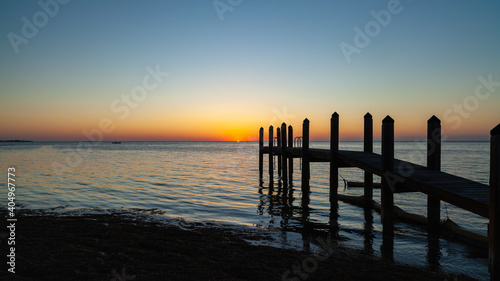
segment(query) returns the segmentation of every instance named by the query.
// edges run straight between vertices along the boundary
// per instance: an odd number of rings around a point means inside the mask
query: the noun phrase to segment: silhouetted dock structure
[[[491,280],[500,280],[500,182],[498,176],[500,172],[500,124],[491,131],[490,186],[440,171],[441,165],[441,121],[433,115],[428,121],[427,138],[427,166],[418,165],[410,162],[394,159],[394,120],[388,115],[382,122],[381,154],[373,153],[373,118],[368,112],[364,117],[364,151],[355,151],[339,150],[339,115],[335,112],[331,117],[330,149],[318,149],[310,148],[309,137],[309,119],[303,121],[301,137],[293,137],[293,128],[284,123],[277,130],[275,139],[273,126],[269,127],[268,146],[264,146],[264,127],[259,130],[259,173],[261,185],[263,182],[263,170],[264,154],[269,154],[269,185],[273,186],[274,176],[274,156],[277,156],[278,167],[277,172],[285,193],[293,180],[293,158],[302,158],[301,181],[302,196],[309,198],[310,188],[310,162],[330,162],[330,190],[329,199],[333,210],[338,210],[338,168],[355,167],[364,170],[364,196],[365,206],[371,206],[373,195],[373,175],[381,176],[381,216],[384,240],[391,240],[394,234],[394,193],[409,192],[421,192],[427,194],[427,220],[429,235],[439,236],[440,228],[440,201],[446,202],[489,219],[488,233],[489,245],[489,267]],[[301,139],[301,146],[296,147],[297,139]],[[308,204],[308,199],[302,201],[303,206]]]

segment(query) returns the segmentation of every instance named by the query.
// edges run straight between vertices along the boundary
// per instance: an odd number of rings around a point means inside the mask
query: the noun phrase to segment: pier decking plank
[[[488,227],[489,261],[490,280],[499,280],[500,274],[500,196],[500,124],[491,130],[490,157],[490,179],[488,185],[446,173],[441,171],[441,121],[434,115],[427,122],[427,166],[423,166],[394,158],[394,121],[388,114],[382,121],[381,147],[382,155],[373,153],[373,122],[371,114],[367,113],[364,117],[364,138],[363,151],[355,151],[339,150],[339,116],[335,111],[330,120],[330,149],[318,149],[309,147],[309,119],[303,120],[302,136],[293,138],[293,131],[290,125],[288,145],[277,137],[277,145],[274,147],[273,126],[269,126],[269,146],[263,147],[263,127],[259,132],[259,174],[261,186],[263,172],[262,161],[264,152],[269,154],[269,178],[271,187],[274,177],[273,161],[276,154],[278,161],[278,175],[285,186],[286,192],[288,178],[280,176],[281,170],[286,171],[286,160],[289,160],[289,180],[293,181],[293,158],[301,158],[301,176],[302,204],[304,208],[309,204],[310,182],[310,162],[328,162],[330,166],[329,177],[330,188],[329,199],[332,210],[338,210],[338,183],[339,179],[338,168],[355,167],[364,170],[364,207],[368,209],[372,205],[373,191],[373,175],[381,176],[381,213],[384,241],[393,239],[394,231],[394,193],[409,192],[421,192],[427,195],[427,221],[429,237],[433,240],[440,235],[441,213],[440,201],[446,202],[468,211],[489,219]],[[386,252],[387,258],[392,259],[392,249]],[[285,129],[287,124],[283,123],[281,127]],[[286,138],[286,133],[282,133],[282,137]]]
[[[489,186],[484,184],[478,183],[464,178],[439,171],[432,170],[426,167],[409,162],[395,159],[393,172],[389,173],[388,176],[395,184],[395,192],[398,192],[398,186],[403,186],[435,197],[441,200],[479,215],[488,218],[489,216]],[[382,169],[382,160],[381,155],[374,153],[369,153],[358,151],[352,151],[340,150],[336,156],[336,161],[339,161],[341,167],[357,167],[364,170],[379,176],[384,176],[384,172]],[[309,149],[310,162],[330,162],[331,152],[326,149]],[[286,151],[291,157],[298,158],[303,156],[301,148],[287,148]],[[282,152],[280,147],[273,147],[273,153],[279,156]],[[264,147],[264,153],[269,153],[269,147]]]

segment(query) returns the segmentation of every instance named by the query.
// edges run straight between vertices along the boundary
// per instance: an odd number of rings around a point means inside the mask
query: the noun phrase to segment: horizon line
[[[0,142],[28,142],[26,143],[35,142],[70,142],[101,143],[124,142],[231,142],[235,143],[254,142],[260,142],[257,140],[196,140],[122,140],[106,140],[100,141],[78,140],[16,140],[0,140]],[[442,143],[447,142],[488,142],[491,140],[443,140]],[[396,138],[395,142],[424,142],[427,140],[397,140]],[[365,142],[362,140],[340,140],[340,142]],[[330,140],[311,140],[311,142],[330,142]],[[381,142],[381,140],[373,140],[373,142]],[[264,143],[268,142],[268,140],[264,140]]]

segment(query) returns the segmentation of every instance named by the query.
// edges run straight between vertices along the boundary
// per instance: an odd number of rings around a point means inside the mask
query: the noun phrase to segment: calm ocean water
[[[0,166],[6,177],[8,167],[16,167],[16,203],[30,209],[43,209],[58,208],[63,210],[120,209],[154,209],[164,212],[165,216],[181,217],[191,220],[205,220],[220,221],[240,225],[264,227],[280,231],[284,238],[276,246],[289,246],[285,235],[302,228],[304,224],[317,226],[320,231],[327,229],[330,215],[330,205],[328,201],[328,163],[311,163],[311,187],[310,210],[305,214],[300,206],[300,161],[295,159],[294,190],[294,199],[285,211],[280,196],[269,192],[266,162],[264,168],[264,188],[259,188],[258,171],[258,145],[254,142],[231,143],[227,142],[124,142],[120,144],[102,143],[54,142],[35,142],[31,143],[0,143]],[[489,172],[489,142],[444,142],[442,149],[442,170],[446,172],[488,184]],[[441,239],[436,267],[446,272],[461,273],[480,279],[488,279],[487,256],[464,244]],[[424,228],[404,223],[397,223],[394,244],[394,261],[421,266],[429,266],[427,237]],[[339,213],[340,234],[344,244],[362,249],[367,247],[365,232],[365,217],[361,208],[340,202]],[[463,227],[486,234],[487,220],[451,205],[442,203],[442,219],[449,217]],[[425,142],[396,142],[394,157],[425,165],[426,146]],[[426,196],[414,193],[395,194],[395,204],[410,212],[426,215]],[[379,256],[382,239],[379,213],[373,212],[373,223],[369,246],[375,255]],[[350,181],[362,181],[363,173],[356,168],[340,169],[341,176]],[[341,142],[340,149],[353,150],[362,150],[362,142]],[[362,195],[362,188],[340,188],[339,193],[354,195]],[[328,148],[329,144],[325,142],[312,142],[313,148]],[[381,192],[374,190],[374,200],[379,201]],[[380,143],[375,142],[374,151],[380,154]]]

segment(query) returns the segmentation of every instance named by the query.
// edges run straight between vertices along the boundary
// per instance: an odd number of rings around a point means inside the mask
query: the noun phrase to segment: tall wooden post
[[[309,120],[306,118],[303,122],[303,132],[302,139],[303,137],[302,154],[302,188],[301,186],[302,192],[302,199],[303,197],[302,204],[303,206],[308,205],[308,201],[310,190],[309,179],[310,181],[310,174],[309,151]]]
[[[381,217],[383,228],[383,235],[392,237],[394,229],[394,204],[393,191],[395,187],[391,186],[391,182],[389,173],[393,171],[394,167],[394,120],[389,116],[388,116],[382,120],[382,169],[384,173],[382,177],[381,198]]]
[[[366,252],[370,254],[373,253],[373,216],[371,206],[372,208],[373,194],[373,174],[366,171],[364,171],[364,213],[365,223],[364,228],[365,232],[364,239],[364,247]],[[369,112],[364,115],[364,147],[363,151],[366,153],[373,153],[373,121],[372,116]]]
[[[282,122],[281,129],[281,144],[282,154],[281,158],[282,162],[281,168],[282,166],[282,174],[283,186],[284,190],[286,190],[288,186],[288,182],[287,161],[287,154],[286,150],[287,146],[287,134],[286,129],[287,131],[286,124]]]
[[[364,117],[364,153],[373,153],[373,121],[371,113],[366,113]],[[373,197],[373,174],[366,171],[364,171],[364,202],[365,208],[371,208]]]
[[[282,157],[282,153],[277,153],[277,158],[278,172],[278,176],[279,180],[281,180],[282,170],[281,161]],[[276,139],[277,137],[277,142],[276,146],[280,148],[282,148],[281,145],[281,132],[279,126],[276,130],[277,132]]]
[[[264,129],[262,126],[259,130],[259,184],[262,185],[263,183],[263,146],[264,140],[263,142],[264,136]]]
[[[500,181],[499,177],[500,173],[500,124],[491,130],[490,166],[490,187],[489,222],[488,232],[489,242],[489,262],[490,280],[500,280]]]
[[[366,171],[364,171],[364,213],[365,223],[364,228],[365,232],[364,239],[364,247],[366,252],[370,254],[373,253],[373,216],[371,206],[372,208],[373,194],[373,174]],[[364,146],[363,151],[366,153],[373,153],[373,119],[371,113],[366,113],[364,116]]]
[[[330,162],[330,190],[329,199],[331,206],[338,207],[338,165],[336,159],[338,153],[339,147],[339,116],[337,112],[334,112],[331,117],[330,140],[330,155],[331,153]]]
[[[274,138],[273,133],[274,129],[273,126],[270,126],[269,129],[269,171],[269,181],[271,186],[273,184],[274,176],[273,157],[273,140]]]
[[[441,122],[437,117],[433,115],[428,121],[427,138],[427,167],[433,170],[440,171],[441,163]],[[427,211],[428,229],[429,233],[439,234],[440,230],[440,200],[437,198],[431,196],[427,196]]]
[[[293,179],[293,156],[290,156],[288,160],[289,162],[289,178],[290,186],[292,185]],[[290,124],[288,127],[288,146],[289,148],[293,148],[293,128]]]

